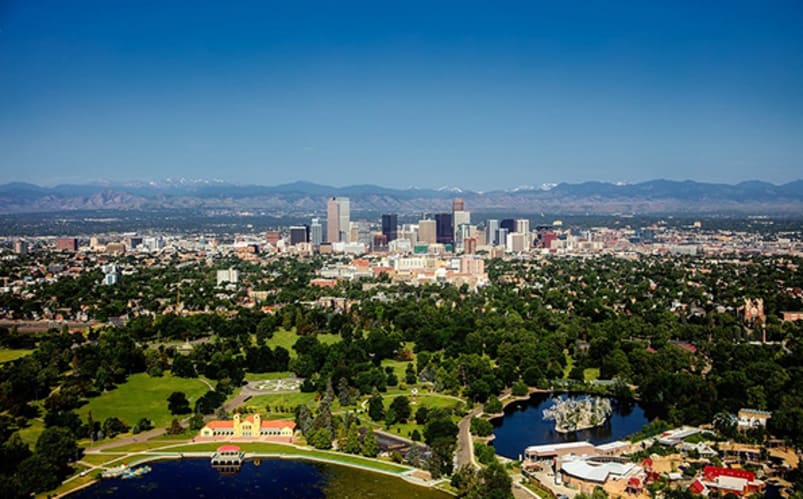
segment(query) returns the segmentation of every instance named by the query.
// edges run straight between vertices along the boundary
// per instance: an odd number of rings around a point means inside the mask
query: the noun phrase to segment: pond
[[[414,485],[399,478],[342,466],[294,460],[269,458],[256,461],[246,461],[238,472],[229,474],[219,472],[211,467],[208,459],[189,459],[151,463],[152,472],[140,478],[126,480],[118,479],[107,479],[69,495],[69,499],[102,498],[112,497],[119,498],[213,498],[226,497],[249,498],[289,498],[306,499],[329,498],[391,498],[449,499],[449,495],[443,492]]]
[[[619,402],[612,398],[613,414],[604,425],[578,432],[562,434],[555,431],[553,421],[543,419],[543,410],[549,408],[554,401],[551,393],[534,393],[530,399],[512,403],[505,408],[504,415],[494,421],[494,432],[495,438],[492,442],[498,454],[513,459],[518,459],[526,447],[533,445],[587,440],[595,445],[621,439],[639,431],[649,421],[643,408],[636,403]],[[569,396],[565,394],[553,395],[563,400]]]

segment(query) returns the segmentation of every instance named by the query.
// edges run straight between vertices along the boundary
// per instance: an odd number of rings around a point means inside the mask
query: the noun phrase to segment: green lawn
[[[267,341],[267,345],[273,348],[281,346],[289,351],[291,357],[295,358],[297,355],[293,347],[299,337],[293,329],[289,331],[280,329],[276,331],[271,339]],[[335,334],[318,334],[316,336],[321,343],[326,344],[332,344],[342,340],[340,336]]]
[[[384,368],[389,366],[392,367],[398,379],[400,384],[405,384],[405,372],[407,365],[411,362],[385,359],[381,363],[381,367]],[[414,363],[412,367],[415,367]]]
[[[407,423],[397,423],[386,429],[383,421],[372,423],[377,428],[393,434],[399,435],[409,439],[412,433],[416,428],[423,436],[424,427],[415,423],[414,416],[419,407],[436,408],[451,408],[460,403],[456,400],[436,394],[428,395],[417,396],[413,405],[411,396],[411,407],[412,415],[410,419]],[[384,406],[387,410],[392,402],[393,398],[398,395],[392,395],[383,397]]]
[[[12,349],[0,348],[0,364],[12,361],[29,354],[33,352],[33,350],[27,349]]]
[[[129,376],[128,381],[115,389],[92,399],[78,410],[79,415],[85,419],[90,410],[95,421],[102,421],[109,417],[116,416],[132,427],[142,418],[150,418],[156,427],[167,427],[174,417],[170,414],[167,408],[167,399],[172,392],[177,391],[184,392],[192,406],[198,398],[208,391],[208,387],[196,379],[174,377],[168,373],[161,377],[151,377],[143,372]]]
[[[593,381],[598,379],[600,375],[600,369],[598,368],[588,368],[584,369],[584,380],[588,382],[589,381]]]
[[[304,457],[304,456],[313,457],[344,463],[356,464],[379,470],[400,473],[409,470],[409,467],[397,465],[393,463],[363,458],[358,456],[334,452],[321,451],[310,449],[300,449],[292,446],[262,442],[254,443],[236,443],[244,452],[259,453],[271,453],[282,455]],[[191,444],[163,450],[166,452],[210,452],[216,450],[222,443],[211,443]]]
[[[294,393],[270,394],[255,396],[244,403],[244,405],[258,409],[261,414],[271,416],[275,414],[275,406],[282,406],[287,407],[292,412],[297,405],[308,404],[316,399],[317,393],[309,393],[298,392]],[[271,413],[266,413],[265,409],[266,405],[271,405]],[[313,408],[312,403],[309,407]]]
[[[44,430],[44,421],[37,419],[33,419],[28,421],[30,423],[28,427],[19,430],[19,433],[22,440],[30,446],[34,445],[41,434]]]

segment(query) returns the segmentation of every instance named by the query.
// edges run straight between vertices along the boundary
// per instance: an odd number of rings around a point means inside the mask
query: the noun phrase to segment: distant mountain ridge
[[[803,215],[803,179],[779,185],[761,181],[747,181],[734,184],[719,184],[690,181],[655,180],[630,184],[595,182],[530,185],[486,192],[476,192],[455,187],[395,189],[368,184],[336,187],[301,181],[273,186],[232,184],[221,180],[169,179],[165,181],[121,183],[68,184],[47,187],[18,182],[0,185],[0,213],[49,212],[88,209],[143,210],[166,209],[255,210],[282,215],[322,212],[327,196],[348,196],[352,201],[352,211],[375,212],[379,211],[418,212],[451,209],[451,198],[462,197],[470,211],[534,213],[541,212],[575,214],[659,214],[663,213],[736,214],[768,214]]]

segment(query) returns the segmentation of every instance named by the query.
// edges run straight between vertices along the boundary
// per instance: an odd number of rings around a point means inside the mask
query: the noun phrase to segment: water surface
[[[231,474],[220,473],[211,467],[208,459],[189,459],[151,463],[152,472],[140,478],[127,480],[117,479],[107,479],[70,495],[69,499],[108,498],[138,499],[145,497],[150,499],[171,498],[273,498],[306,499],[331,498],[448,499],[449,495],[442,492],[413,485],[398,478],[342,466],[301,461],[270,458],[260,460],[258,465],[253,461],[246,461],[239,472]]]
[[[594,444],[599,444],[621,439],[640,430],[649,422],[642,407],[635,403],[624,403],[612,399],[613,414],[604,425],[590,429],[572,433],[562,434],[554,431],[554,421],[543,420],[543,410],[551,406],[554,401],[552,395],[544,393],[534,393],[530,399],[512,403],[506,407],[504,417],[494,421],[494,432],[495,438],[492,442],[498,454],[513,459],[518,459],[526,447],[533,445],[587,440]],[[565,400],[568,395],[562,394],[555,396]]]

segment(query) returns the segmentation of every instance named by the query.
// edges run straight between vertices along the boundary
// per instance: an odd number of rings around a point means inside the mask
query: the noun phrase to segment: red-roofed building
[[[296,423],[289,420],[262,420],[260,414],[253,414],[243,418],[239,414],[235,414],[232,420],[211,420],[200,431],[200,438],[211,438],[220,437],[275,440],[292,442]]]
[[[755,473],[750,471],[745,470],[711,466],[706,466],[703,471],[703,478],[692,484],[692,487],[699,489],[700,485],[695,485],[698,481],[704,488],[704,490],[715,490],[722,494],[732,493],[740,496],[753,494],[762,491],[765,487],[764,482],[755,478]]]

